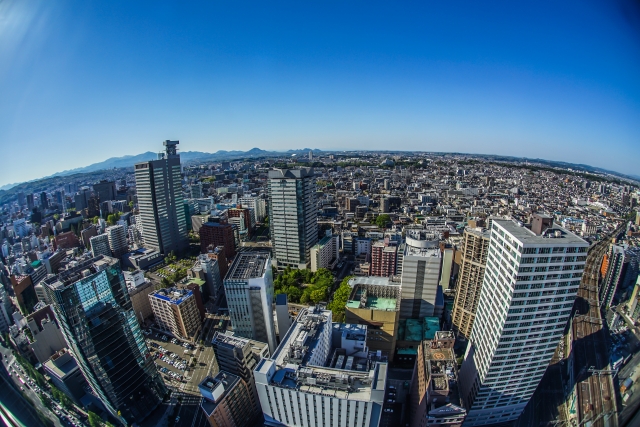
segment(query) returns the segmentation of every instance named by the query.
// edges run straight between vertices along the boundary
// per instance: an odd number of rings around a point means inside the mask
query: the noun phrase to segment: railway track
[[[603,257],[608,247],[609,240],[603,240],[589,250],[582,280],[578,293],[575,306],[576,310],[572,325],[572,335],[576,384],[577,408],[577,423],[573,425],[596,427],[617,427],[616,396],[613,383],[613,373],[610,369],[606,335],[601,314],[598,292],[599,269]]]

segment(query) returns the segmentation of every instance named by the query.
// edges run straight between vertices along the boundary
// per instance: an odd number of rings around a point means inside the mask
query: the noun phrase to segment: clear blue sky
[[[399,5],[394,2],[300,1],[274,4],[210,0],[181,2],[4,0],[0,6],[0,184],[19,182],[118,156],[160,150],[163,139],[180,139],[183,151],[208,151],[259,148],[279,150],[307,147],[326,149],[393,149],[503,154],[585,163],[640,176],[640,13],[637,1],[438,1]]]

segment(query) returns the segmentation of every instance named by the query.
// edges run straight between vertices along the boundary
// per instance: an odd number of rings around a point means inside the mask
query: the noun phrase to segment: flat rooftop
[[[346,306],[347,308],[360,309],[368,309],[386,311],[396,311],[399,309],[400,297],[400,288],[396,286],[377,285],[357,284],[354,287]]]
[[[148,296],[154,297],[159,299],[170,303],[179,305],[193,294],[192,290],[182,289],[173,287],[171,288],[160,289],[153,292]]]
[[[503,228],[515,238],[519,242],[524,245],[538,245],[542,244],[557,245],[565,244],[589,246],[588,242],[560,226],[554,223],[551,227],[547,229],[543,235],[537,235],[526,227],[519,225],[513,221],[509,220],[493,220],[493,223],[498,225]]]
[[[239,280],[262,277],[265,273],[270,259],[269,253],[256,251],[257,252],[242,252],[237,255],[229,271],[226,276],[225,281],[230,280]]]

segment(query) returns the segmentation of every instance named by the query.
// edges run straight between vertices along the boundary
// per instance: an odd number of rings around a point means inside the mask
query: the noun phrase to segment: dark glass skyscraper
[[[135,164],[135,171],[138,205],[142,222],[142,233],[145,245],[155,249],[164,254],[168,254],[172,251],[180,252],[188,247],[187,228],[183,204],[180,157],[177,151],[177,145],[180,141],[164,141],[165,153],[161,153],[158,160],[139,163]]]
[[[113,416],[122,419],[126,425],[143,420],[160,402],[166,391],[163,383],[157,372],[136,319],[118,260],[104,256],[99,256],[83,262],[76,267],[56,276],[51,276],[44,281],[45,290],[52,303],[66,340],[75,356],[81,370],[94,392]]]

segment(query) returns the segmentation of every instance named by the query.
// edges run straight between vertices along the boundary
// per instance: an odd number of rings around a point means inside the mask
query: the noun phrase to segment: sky
[[[330,150],[385,149],[512,155],[588,164],[640,176],[640,4],[637,0],[547,1],[463,1],[377,2],[373,1],[271,2],[190,1],[186,2],[0,0],[0,185],[29,180],[119,156],[161,150],[163,139],[179,139],[182,151],[314,148]]]

